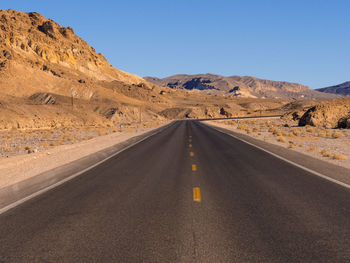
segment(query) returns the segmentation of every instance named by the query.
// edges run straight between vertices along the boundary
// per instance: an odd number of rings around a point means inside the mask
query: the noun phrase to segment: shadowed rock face
[[[308,87],[297,83],[293,83],[278,81],[265,80],[247,76],[235,76],[227,77],[211,74],[200,74],[196,75],[176,75],[161,79],[154,77],[145,77],[146,80],[161,86],[166,86],[174,89],[197,90],[204,93],[237,97],[264,98],[298,99],[327,99],[336,98],[336,95],[327,94],[312,90]]]
[[[348,81],[341,84],[324,88],[318,89],[317,90],[321,92],[333,94],[336,94],[344,96],[350,96],[350,81]]]

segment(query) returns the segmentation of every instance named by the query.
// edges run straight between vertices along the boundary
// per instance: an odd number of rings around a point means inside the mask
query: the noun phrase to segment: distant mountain
[[[348,81],[341,84],[333,86],[323,88],[319,89],[317,89],[318,91],[326,93],[335,94],[346,96],[350,96],[350,81]]]
[[[266,80],[248,76],[233,76],[227,77],[218,75],[210,74],[186,75],[182,74],[168,77],[161,79],[154,77],[145,77],[144,79],[157,85],[162,86],[166,86],[175,89],[181,89],[197,91],[209,94],[224,95],[238,97],[265,98],[297,99],[326,99],[339,97],[333,94],[327,94],[313,90],[306,86],[296,83],[292,83],[281,81],[276,81]]]

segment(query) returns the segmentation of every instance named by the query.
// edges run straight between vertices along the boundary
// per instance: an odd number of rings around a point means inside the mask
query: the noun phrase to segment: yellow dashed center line
[[[201,202],[201,196],[200,189],[199,187],[195,187],[194,189],[193,187],[193,200],[196,202]]]
[[[189,147],[192,148],[192,144],[189,144]]]
[[[196,164],[192,164],[192,171],[197,171],[197,165]]]
[[[193,157],[194,156],[194,152],[190,152],[190,156]]]

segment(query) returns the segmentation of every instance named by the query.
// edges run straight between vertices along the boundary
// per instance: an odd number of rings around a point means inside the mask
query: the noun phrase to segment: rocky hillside
[[[300,84],[280,81],[275,81],[260,79],[254,77],[244,76],[235,76],[227,77],[211,74],[200,74],[196,75],[176,75],[161,79],[153,77],[145,77],[146,80],[161,86],[166,86],[174,89],[197,90],[208,94],[227,95],[237,97],[265,98],[298,99],[326,99],[335,98],[335,95],[326,94],[312,90],[308,87]]]
[[[74,33],[72,28],[59,25],[52,20],[34,12],[28,13],[0,9],[0,130],[23,129],[70,128],[90,126],[117,127],[122,123],[127,124],[139,122],[156,122],[168,119],[224,117],[237,116],[279,108],[290,101],[278,99],[259,99],[253,97],[292,97],[297,94],[310,92],[307,87],[297,84],[287,84],[283,82],[272,82],[246,77],[232,77],[228,78],[212,75],[206,77],[178,76],[176,85],[174,81],[161,83],[162,87],[156,84],[160,81],[152,80],[155,84],[135,75],[118,70],[108,63],[105,57]],[[208,95],[213,92],[233,95],[225,96]],[[189,90],[199,90],[209,91],[195,94]]]
[[[326,93],[335,94],[345,96],[350,96],[350,81],[348,81],[341,84],[324,88],[318,89],[316,90],[318,91]]]
[[[111,65],[102,54],[97,52],[82,39],[74,34],[74,30],[69,27],[64,27],[37,13],[25,13],[12,10],[0,10],[0,128],[7,129],[12,127],[19,128],[31,128],[79,125],[113,125],[116,121],[132,122],[139,119],[139,112],[142,107],[144,120],[160,119],[164,118],[158,113],[170,102],[158,93],[163,90],[135,75],[118,70]]]

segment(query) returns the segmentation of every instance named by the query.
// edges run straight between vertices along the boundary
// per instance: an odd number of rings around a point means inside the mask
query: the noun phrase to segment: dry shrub
[[[49,145],[46,141],[42,141],[44,142],[41,142],[41,146],[46,148],[50,146]]]
[[[320,151],[320,154],[324,157],[333,157],[331,156],[333,155],[326,150],[324,149]]]
[[[247,130],[249,128],[247,124],[239,124],[237,127],[237,129],[243,130]]]
[[[5,146],[1,146],[0,150],[7,153],[8,152],[10,152],[10,148],[9,147],[4,145]]]
[[[294,136],[299,136],[301,133],[299,129],[294,128],[293,130],[292,128],[292,132]]]
[[[286,139],[282,136],[278,136],[278,137],[277,141],[280,142],[285,143],[286,141]]]
[[[334,131],[332,134],[332,138],[338,139],[336,138],[342,138],[343,136],[343,134],[342,133],[338,131]]]
[[[103,136],[107,134],[107,131],[102,129],[98,129],[100,130],[97,130],[97,133],[99,136]]]
[[[336,153],[332,155],[332,158],[338,160],[345,160],[348,158],[346,156],[341,154],[336,154]]]
[[[317,148],[314,146],[309,146],[307,150],[308,151],[315,151]]]
[[[314,134],[316,130],[316,128],[311,126],[307,126],[306,129],[306,131],[312,134]]]
[[[327,135],[326,131],[322,130],[320,132],[319,130],[317,134],[315,134],[315,136],[320,137],[327,137]]]
[[[326,137],[332,137],[332,132],[328,130],[326,132]]]
[[[293,141],[289,141],[289,145],[288,148],[295,148],[296,146],[295,142]]]
[[[27,146],[23,148],[25,149],[23,150],[30,151],[31,151],[31,147]]]

